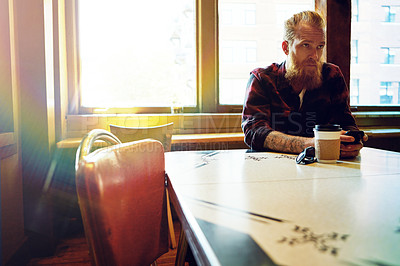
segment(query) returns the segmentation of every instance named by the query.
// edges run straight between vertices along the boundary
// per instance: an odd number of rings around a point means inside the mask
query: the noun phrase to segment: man
[[[349,108],[349,92],[339,67],[332,64],[322,62],[322,57],[325,44],[325,23],[321,15],[313,11],[305,11],[294,15],[285,22],[285,34],[282,48],[288,59],[280,64],[275,63],[266,68],[259,68],[252,71],[248,84],[242,116],[242,128],[245,134],[245,143],[254,150],[269,150],[292,153],[299,153],[309,146],[314,146],[313,129],[316,124],[340,124],[342,129],[341,142],[354,142],[354,137],[343,135],[347,130],[359,130]],[[358,155],[359,150],[363,147],[362,143],[345,145],[341,144],[341,157],[353,157]],[[366,135],[363,140],[367,140]]]

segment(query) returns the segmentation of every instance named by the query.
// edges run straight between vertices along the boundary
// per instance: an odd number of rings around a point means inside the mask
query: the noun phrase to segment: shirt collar
[[[285,77],[286,72],[286,68],[285,66],[286,61],[283,61],[279,66],[278,71],[277,88],[282,88],[279,90],[285,91],[289,91],[287,90],[293,91],[293,89],[289,82]]]

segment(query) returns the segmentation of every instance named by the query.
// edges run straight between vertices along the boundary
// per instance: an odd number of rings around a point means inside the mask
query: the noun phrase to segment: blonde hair
[[[325,28],[325,21],[321,14],[315,11],[303,11],[301,12],[293,15],[292,17],[285,21],[284,28],[284,40],[288,41],[290,45],[292,44],[294,39],[295,39],[297,33],[296,29],[301,23],[305,23],[312,26],[317,28],[323,30],[325,36],[326,33]]]

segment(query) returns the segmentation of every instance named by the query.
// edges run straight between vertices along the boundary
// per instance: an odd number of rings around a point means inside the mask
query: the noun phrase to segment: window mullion
[[[350,77],[350,64],[351,56],[350,52],[351,36],[351,0],[344,3],[339,3],[338,1],[328,0],[327,1],[321,0],[315,0],[316,10],[321,12],[325,17],[327,25],[326,26],[327,35],[326,40],[327,40],[326,47],[326,61],[338,65],[342,72],[346,83],[349,87]]]
[[[204,113],[217,111],[218,95],[217,91],[218,85],[218,34],[217,7],[218,5],[217,0],[198,0],[197,3],[198,21],[197,26],[198,52],[197,56],[198,60],[197,67],[198,65],[198,91],[199,111]]]
[[[79,83],[78,79],[79,71],[78,48],[77,35],[77,19],[76,0],[65,1],[65,23],[66,45],[67,67],[67,73],[68,95],[68,114],[75,114],[79,113],[79,89],[78,85]]]

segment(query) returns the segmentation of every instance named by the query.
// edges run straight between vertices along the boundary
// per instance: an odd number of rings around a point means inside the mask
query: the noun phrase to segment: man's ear
[[[289,45],[288,40],[287,42],[286,40],[282,42],[282,48],[285,54],[288,55],[289,53]]]

